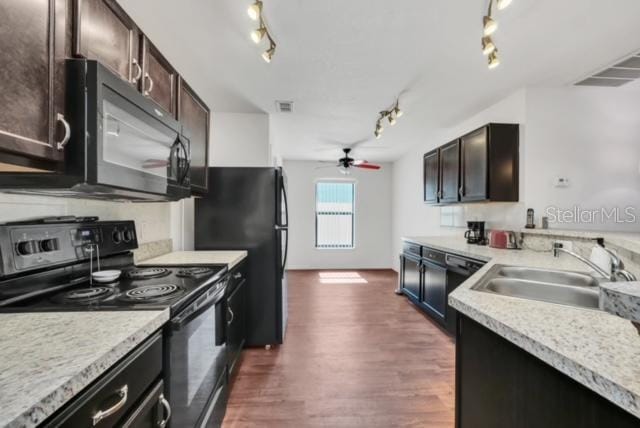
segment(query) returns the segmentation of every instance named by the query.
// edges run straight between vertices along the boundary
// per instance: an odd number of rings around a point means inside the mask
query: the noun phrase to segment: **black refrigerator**
[[[211,167],[208,172],[208,195],[195,200],[195,250],[247,250],[248,283],[247,298],[247,346],[263,346],[283,343],[287,320],[287,287],[286,268],[288,244],[288,211],[286,191],[286,179],[281,168],[263,167]]]

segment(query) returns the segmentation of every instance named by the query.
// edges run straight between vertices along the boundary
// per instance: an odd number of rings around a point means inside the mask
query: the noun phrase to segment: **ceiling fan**
[[[380,165],[370,163],[366,160],[356,159],[349,157],[349,153],[351,152],[352,148],[343,148],[344,156],[343,158],[338,159],[338,163],[335,166],[339,168],[340,172],[346,175],[350,174],[350,170],[352,167],[371,170],[377,170],[382,169]]]

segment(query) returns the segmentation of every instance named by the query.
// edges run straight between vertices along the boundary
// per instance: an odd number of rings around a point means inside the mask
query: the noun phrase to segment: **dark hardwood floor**
[[[454,424],[454,379],[455,357],[453,340],[401,297],[394,294],[397,277],[394,271],[365,270],[350,275],[339,271],[289,271],[289,322],[284,345],[268,351],[262,348],[246,350],[230,396],[223,427],[384,427],[401,426],[451,428]],[[351,283],[341,283],[346,276]]]

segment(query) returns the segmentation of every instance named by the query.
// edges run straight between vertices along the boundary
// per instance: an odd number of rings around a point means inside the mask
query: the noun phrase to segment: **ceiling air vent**
[[[292,113],[293,111],[293,102],[291,101],[276,101],[276,104],[277,112],[282,113]]]
[[[613,66],[583,80],[579,81],[574,85],[582,86],[618,87],[640,78],[640,54],[636,54],[618,63]]]

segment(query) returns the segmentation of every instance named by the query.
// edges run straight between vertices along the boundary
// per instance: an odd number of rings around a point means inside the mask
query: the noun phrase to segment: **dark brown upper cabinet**
[[[460,138],[461,167],[461,181],[460,196],[462,202],[481,201],[512,202],[518,201],[519,197],[519,126],[515,124],[495,124],[491,123]]]
[[[499,202],[516,202],[519,197],[519,126],[515,124],[489,124],[424,155],[424,201],[431,204],[451,204],[461,202],[492,201]]]
[[[206,104],[202,101],[186,82],[181,77],[179,85],[178,108],[178,120],[183,124],[183,133],[189,138],[190,142],[191,163],[190,164],[191,184],[192,190],[196,193],[202,194],[207,192],[208,182],[208,157],[210,125],[210,111]]]
[[[1,172],[36,172],[57,170],[64,159],[64,147],[70,135],[69,126],[65,116],[64,84],[65,80],[65,58],[67,6],[66,0],[44,0],[40,1],[2,0],[0,4],[0,67],[2,71],[0,81],[0,166]]]
[[[140,88],[143,94],[154,101],[173,117],[177,117],[177,93],[178,75],[176,71],[147,37],[143,37],[142,46],[143,77],[140,82]]]
[[[114,0],[75,0],[75,9],[74,55],[90,59],[97,60],[110,69],[124,80],[138,86],[143,76],[143,70],[139,56],[140,33],[135,23]]]
[[[439,203],[453,203],[458,202],[459,198],[460,180],[460,140],[456,140],[440,148],[440,157],[439,168],[440,186]]]
[[[439,203],[439,193],[440,189],[439,184],[439,148],[424,155],[423,162],[423,181],[424,185],[423,192],[424,202],[429,203]]]

